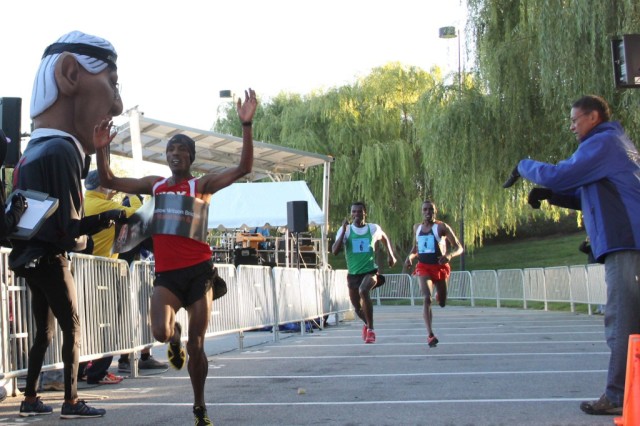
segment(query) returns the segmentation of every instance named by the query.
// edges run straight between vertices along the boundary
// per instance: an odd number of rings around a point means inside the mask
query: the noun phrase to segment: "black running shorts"
[[[183,307],[189,306],[203,297],[212,286],[213,270],[213,265],[212,261],[206,261],[186,268],[184,268],[163,272],[155,274],[154,287],[159,286],[167,288],[180,299]]]

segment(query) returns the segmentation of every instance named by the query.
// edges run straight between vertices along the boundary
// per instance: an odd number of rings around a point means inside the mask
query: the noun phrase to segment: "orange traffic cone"
[[[623,416],[614,418],[614,424],[617,426],[636,426],[640,425],[640,334],[634,334],[629,336],[629,340],[624,399],[623,408]]]

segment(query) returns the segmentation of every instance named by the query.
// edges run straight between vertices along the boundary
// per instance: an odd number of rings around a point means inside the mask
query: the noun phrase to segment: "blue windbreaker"
[[[621,125],[617,122],[604,122],[595,127],[587,134],[571,157],[554,165],[528,159],[520,161],[518,169],[521,176],[537,184],[552,190],[555,195],[574,197],[581,207],[585,227],[590,239],[594,255],[599,262],[603,262],[607,253],[623,250],[640,250],[640,157],[637,149],[626,135]]]

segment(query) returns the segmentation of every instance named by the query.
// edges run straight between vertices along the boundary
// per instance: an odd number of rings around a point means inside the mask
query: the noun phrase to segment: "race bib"
[[[355,253],[367,253],[371,251],[370,240],[367,238],[353,238],[352,241],[352,252]]]
[[[436,252],[436,246],[435,237],[432,233],[427,235],[420,235],[417,240],[418,252],[420,254],[431,254]]]
[[[158,194],[129,217],[126,224],[116,224],[116,237],[111,253],[122,253],[130,250],[154,234],[165,234],[182,236],[206,243],[209,204],[197,198],[173,194]]]

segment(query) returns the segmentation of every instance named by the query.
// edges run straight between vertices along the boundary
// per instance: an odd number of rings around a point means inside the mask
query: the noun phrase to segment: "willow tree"
[[[407,215],[415,206],[415,200],[422,198],[426,190],[422,178],[419,145],[416,140],[414,118],[418,101],[424,92],[435,86],[440,76],[437,68],[430,73],[414,67],[406,67],[396,62],[375,69],[369,74],[352,84],[305,96],[282,94],[262,105],[254,118],[256,139],[271,143],[333,156],[335,160],[331,175],[330,220],[333,227],[337,226],[348,213],[351,203],[358,200],[366,202],[371,220],[381,224],[399,246],[410,245],[410,224]],[[306,179],[317,198],[321,192],[322,171],[311,169],[302,176],[294,177]],[[239,130],[233,120],[224,118],[217,123],[216,130],[237,134]]]
[[[445,86],[438,71],[428,72],[399,64],[388,64],[352,84],[307,96],[281,95],[263,105],[254,118],[256,139],[333,156],[330,223],[336,226],[347,213],[351,202],[358,199],[367,202],[371,219],[382,224],[396,243],[406,245],[411,238],[409,225],[419,219],[419,205],[423,198],[432,197],[449,220],[458,221],[464,217],[467,247],[472,247],[500,229],[515,230],[518,224],[534,215],[556,219],[566,211],[553,208],[532,212],[525,200],[531,184],[522,181],[509,191],[500,186],[520,158],[529,157],[554,163],[570,155],[576,147],[575,138],[570,134],[568,118],[571,102],[586,93],[600,94],[610,101],[615,119],[620,120],[634,141],[640,140],[640,91],[614,89],[610,47],[610,39],[640,29],[640,7],[635,0],[468,0],[469,16],[467,34],[476,58],[474,72],[464,75],[460,86]],[[303,176],[316,196],[320,194],[321,171],[311,169]],[[237,120],[222,120],[216,128],[234,134],[241,132]]]
[[[476,243],[499,228],[514,229],[522,218],[532,214],[526,203],[526,195],[531,186],[521,182],[513,190],[503,191],[500,185],[520,158],[529,157],[554,163],[570,155],[576,148],[575,138],[569,131],[568,119],[571,102],[584,94],[595,93],[604,96],[611,103],[615,118],[621,120],[632,137],[637,141],[640,125],[637,106],[640,93],[636,91],[616,91],[613,84],[610,39],[625,33],[637,32],[640,27],[639,7],[636,1],[624,0],[568,0],[551,2],[543,0],[469,0],[469,29],[473,41],[477,68],[473,82],[477,85],[466,85],[459,91],[445,86],[439,95],[429,97],[422,105],[424,119],[418,137],[425,141],[423,161],[439,166],[431,177],[435,195],[454,209],[463,201],[467,233]],[[556,218],[564,212],[557,209],[543,209],[540,214]],[[438,165],[437,158],[449,158]]]
[[[366,202],[371,220],[382,224],[393,240],[406,249],[411,239],[411,213],[415,210],[416,200],[422,199],[427,190],[422,177],[419,145],[415,133],[415,119],[417,103],[424,92],[435,86],[440,76],[436,69],[431,74],[413,67],[404,67],[399,64],[390,64],[376,69],[351,87],[344,87],[335,91],[329,98],[334,103],[325,110],[331,111],[333,124],[328,135],[337,151],[334,170],[332,190],[336,197],[332,201],[332,207],[339,217],[344,217],[348,212],[351,202],[359,199]]]

